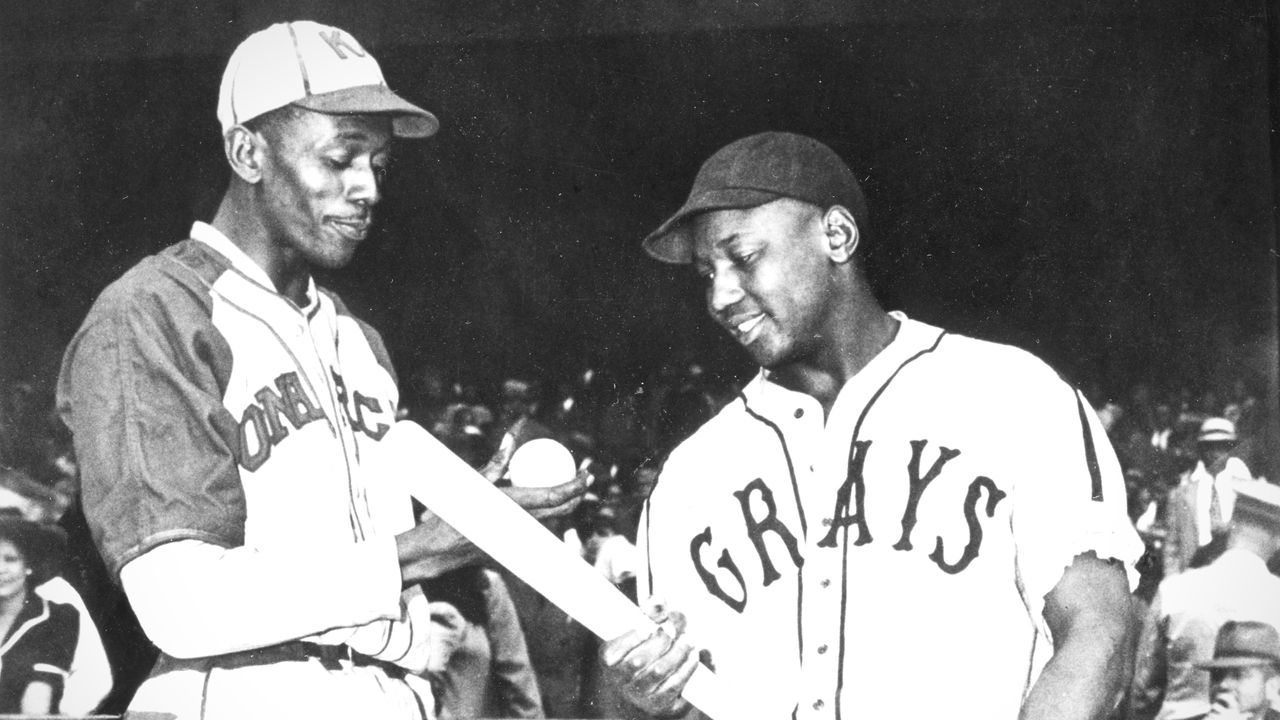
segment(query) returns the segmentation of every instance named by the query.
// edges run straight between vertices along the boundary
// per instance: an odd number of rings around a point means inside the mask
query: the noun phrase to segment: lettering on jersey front
[[[240,422],[240,443],[241,453],[240,464],[248,470],[256,470],[269,458],[273,447],[289,435],[289,430],[281,420],[282,416],[296,430],[313,421],[326,418],[324,412],[305,391],[296,372],[291,371],[277,376],[274,389],[270,386],[263,387],[254,394],[257,403],[251,403],[245,407]],[[250,452],[249,447],[256,448]]]
[[[908,468],[910,491],[908,502],[901,521],[902,533],[900,538],[893,547],[898,550],[911,550],[913,546],[910,539],[911,532],[916,524],[918,504],[925,489],[940,473],[944,465],[959,454],[959,452],[939,445],[939,455],[925,475],[921,476],[919,471],[922,454],[928,442],[924,440],[911,441],[912,455]]]
[[[983,536],[983,530],[977,516],[976,508],[982,490],[987,490],[987,500],[985,511],[988,518],[993,517],[996,506],[1007,494],[1001,490],[988,477],[978,476],[969,486],[964,506],[964,514],[969,530],[970,538],[959,560],[951,565],[944,560],[944,542],[942,537],[938,535],[934,551],[929,556],[942,570],[950,574],[960,573],[977,557]]]
[[[717,562],[718,567],[725,569],[731,574],[738,584],[741,594],[741,598],[734,598],[725,591],[713,573],[706,569],[701,558],[701,549],[712,542],[712,532],[709,527],[692,539],[690,546],[690,550],[696,570],[708,591],[738,613],[744,612],[747,602],[747,589],[743,576],[729,554],[727,550],[723,550]]]
[[[773,532],[782,540],[789,552],[795,567],[801,567],[803,563],[796,538],[778,518],[772,492],[761,478],[757,478],[742,489],[733,493],[740,504],[748,535],[759,557],[764,573],[763,585],[767,586],[781,577],[774,565],[765,546],[764,537],[766,532]],[[756,518],[752,515],[750,500],[753,492],[757,492],[766,508],[766,515],[762,518]]]
[[[855,546],[865,545],[873,540],[864,515],[864,502],[865,486],[863,471],[866,455],[871,445],[871,441],[856,441],[850,456],[846,480],[838,490],[830,529],[827,535],[818,543],[818,547],[831,548],[836,547],[838,530],[856,523],[859,528],[859,534],[854,543]],[[849,513],[851,498],[857,510],[851,515]]]
[[[805,559],[796,536],[779,516],[773,492],[763,479],[757,477],[732,494],[742,512],[744,536],[754,550],[761,570],[762,584],[765,588],[784,576],[785,570],[779,570],[764,541],[771,535],[781,541],[789,554],[792,565],[797,570],[803,566]],[[949,463],[961,454],[960,450],[938,445],[933,452],[927,439],[910,441],[911,455],[901,476],[895,477],[877,475],[872,481],[879,483],[904,482],[907,487],[907,498],[898,520],[902,531],[892,547],[897,552],[911,552],[914,548],[912,538],[921,501],[934,483],[948,474],[952,483],[959,479],[946,470]],[[866,460],[874,450],[872,440],[854,441],[851,448],[846,479],[836,491],[829,531],[817,543],[817,548],[839,548],[843,530],[856,525],[857,535],[849,540],[852,548],[874,543],[868,520],[879,508],[866,506]],[[942,572],[953,575],[963,572],[979,555],[984,535],[981,515],[993,519],[998,505],[1008,495],[989,477],[977,476],[969,482],[963,505],[955,510],[962,513],[969,535],[957,559],[948,561],[948,541],[938,534],[932,553],[927,556]],[[738,613],[745,611],[749,593],[743,572],[727,548],[721,550],[715,565],[730,575],[737,587],[726,588],[722,583],[726,575],[713,572],[704,556],[712,554],[713,533],[710,526],[692,538],[689,548],[695,570],[708,592]],[[929,469],[921,471],[927,461]]]
[[[374,440],[380,440],[389,429],[389,424],[379,423],[371,427],[366,421],[364,410],[379,414],[383,412],[379,399],[366,396],[357,390],[351,393],[350,402],[344,380],[341,375],[333,370],[332,375],[337,390],[338,400],[348,421],[353,428],[364,433]]]

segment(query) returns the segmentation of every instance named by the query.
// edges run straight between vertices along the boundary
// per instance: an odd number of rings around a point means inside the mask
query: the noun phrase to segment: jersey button
[[[823,518],[821,522],[824,527],[830,527],[833,523],[833,518]]]
[[[824,644],[825,645],[820,645],[817,649],[817,653],[821,655],[826,653],[828,650],[828,646]]]
[[[794,413],[794,417],[798,419],[803,417],[804,413],[803,408],[797,408]]]
[[[825,706],[825,702],[821,699],[817,699],[812,705],[814,710],[821,710]]]
[[[824,579],[820,581],[820,586],[825,589],[831,585],[831,579]]]

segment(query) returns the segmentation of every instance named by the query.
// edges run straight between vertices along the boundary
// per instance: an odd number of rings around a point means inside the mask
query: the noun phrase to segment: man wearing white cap
[[[1210,565],[1167,577],[1161,584],[1146,615],[1136,651],[1136,666],[1131,689],[1129,717],[1135,720],[1178,720],[1200,716],[1210,711],[1210,677],[1199,668],[1214,656],[1215,638],[1226,621],[1254,621],[1280,628],[1280,580],[1268,571],[1266,560],[1280,549],[1280,487],[1255,481],[1237,485],[1234,514],[1227,537],[1227,550]]]
[[[1187,568],[1196,552],[1226,530],[1231,519],[1235,501],[1234,484],[1254,480],[1250,470],[1241,459],[1230,454],[1238,439],[1234,425],[1229,419],[1214,417],[1203,421],[1196,438],[1198,459],[1194,468],[1184,474],[1178,486],[1170,490],[1167,505],[1167,532],[1163,549],[1165,575],[1174,574]]]
[[[173,718],[422,718],[431,711],[430,690],[412,674],[424,666],[429,619],[423,597],[402,595],[401,588],[476,559],[477,551],[446,527],[414,523],[409,498],[388,473],[396,459],[382,440],[396,419],[399,389],[379,334],[351,315],[337,295],[315,285],[311,270],[342,268],[369,233],[394,137],[426,138],[439,127],[435,116],[390,92],[375,59],[347,32],[309,21],[273,25],[247,38],[232,55],[223,78],[217,112],[232,178],[211,223],[196,222],[189,238],[143,261],[103,292],[66,352],[59,384],[59,410],[72,431],[83,474],[83,504],[96,544],[161,656],[129,708]],[[554,488],[507,491],[537,515],[570,511],[585,486],[576,480]]]

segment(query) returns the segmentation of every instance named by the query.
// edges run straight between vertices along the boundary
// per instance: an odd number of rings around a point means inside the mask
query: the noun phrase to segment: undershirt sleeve
[[[174,658],[192,658],[241,651],[307,637],[338,628],[351,628],[382,620],[399,620],[402,616],[400,572],[394,537],[380,537],[361,542],[264,551],[243,547],[229,549],[195,540],[181,540],[157,546],[126,564],[120,574],[124,590],[143,629],[155,645]]]

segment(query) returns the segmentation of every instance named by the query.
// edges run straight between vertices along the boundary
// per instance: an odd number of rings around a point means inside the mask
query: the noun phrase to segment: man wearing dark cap
[[[1228,621],[1217,634],[1213,660],[1196,665],[1199,670],[1208,670],[1210,677],[1210,710],[1206,715],[1198,716],[1197,720],[1280,720],[1280,713],[1272,705],[1280,696],[1280,634],[1274,626],[1266,623],[1250,621]]]
[[[302,21],[278,24],[249,36],[232,55],[223,78],[217,112],[231,180],[211,223],[196,222],[188,239],[144,260],[102,293],[66,352],[59,384],[59,409],[72,432],[82,472],[84,510],[98,548],[161,656],[129,706],[140,716],[242,720],[256,718],[425,718],[433,704],[429,688],[412,674],[425,665],[429,619],[425,598],[402,595],[401,588],[477,558],[479,552],[436,523],[416,525],[408,496],[387,474],[396,460],[384,439],[396,419],[399,389],[379,334],[351,314],[337,296],[314,283],[312,270],[343,268],[369,234],[394,137],[423,138],[436,132],[437,118],[389,91],[373,55],[343,29]],[[509,489],[515,500],[540,513],[567,513],[585,486],[577,480],[551,489]]]
[[[1120,467],[1096,416],[1082,396],[1041,362],[1020,350],[957,335],[881,307],[867,284],[860,247],[869,240],[866,203],[851,170],[831,149],[814,139],[787,133],[763,133],[728,144],[703,164],[685,205],[643,242],[648,254],[668,263],[691,264],[704,280],[706,310],[762,368],[736,399],[670,454],[641,520],[640,595],[662,600],[674,630],[625,635],[606,644],[600,656],[628,700],[654,717],[681,717],[691,709],[678,695],[700,659],[764,718],[883,718],[887,717],[1098,718],[1110,711],[1122,686],[1132,565],[1143,549],[1129,522]]]

